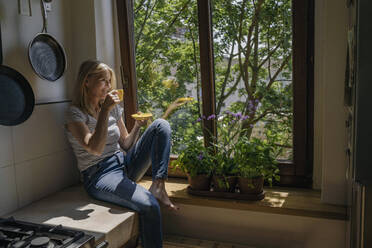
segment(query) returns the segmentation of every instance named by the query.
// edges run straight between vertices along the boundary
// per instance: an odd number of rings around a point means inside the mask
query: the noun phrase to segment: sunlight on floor
[[[286,199],[289,195],[289,193],[285,192],[276,192],[274,191],[267,194],[266,195],[264,200],[263,201],[271,206],[276,207],[282,207],[286,200]]]

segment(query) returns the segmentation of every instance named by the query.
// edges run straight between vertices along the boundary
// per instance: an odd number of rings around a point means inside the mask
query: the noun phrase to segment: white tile
[[[13,163],[13,155],[12,144],[11,131],[11,127],[5,126],[1,126],[0,124],[0,167],[4,167],[9,165]]]
[[[63,124],[65,108],[66,109],[70,103],[62,103],[58,104],[40,105],[36,106],[30,118],[25,122],[12,128],[13,132],[15,160],[15,164],[29,160],[30,160],[69,148],[68,142],[65,136]]]
[[[36,159],[16,164],[16,176],[19,200],[19,206],[22,207],[32,202],[73,184],[77,183],[79,179],[79,174],[76,167],[76,161],[72,152],[70,149],[52,154]]]
[[[17,199],[17,193],[15,177],[14,172],[14,168],[13,166],[9,166],[4,168],[0,168],[0,201],[0,216],[4,215],[13,211],[17,209],[18,208]]]

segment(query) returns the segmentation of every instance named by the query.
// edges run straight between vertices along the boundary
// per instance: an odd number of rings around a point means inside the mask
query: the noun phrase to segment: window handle
[[[127,89],[128,87],[128,76],[127,78],[124,74],[123,67],[121,64],[120,67],[121,80],[123,88],[123,89]]]

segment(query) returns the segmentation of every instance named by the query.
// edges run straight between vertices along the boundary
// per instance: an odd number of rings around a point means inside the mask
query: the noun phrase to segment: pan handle
[[[42,13],[43,21],[43,27],[41,32],[43,33],[43,32],[47,33],[47,25],[48,27],[47,18],[47,13],[44,1],[42,0],[40,0]]]

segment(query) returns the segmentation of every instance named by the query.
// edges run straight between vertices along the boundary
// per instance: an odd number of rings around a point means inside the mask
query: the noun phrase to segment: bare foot
[[[175,205],[171,202],[165,189],[165,185],[164,180],[159,179],[155,181],[154,181],[150,187],[149,190],[159,202],[160,203],[166,206],[168,209],[173,210],[179,210],[179,207]]]

